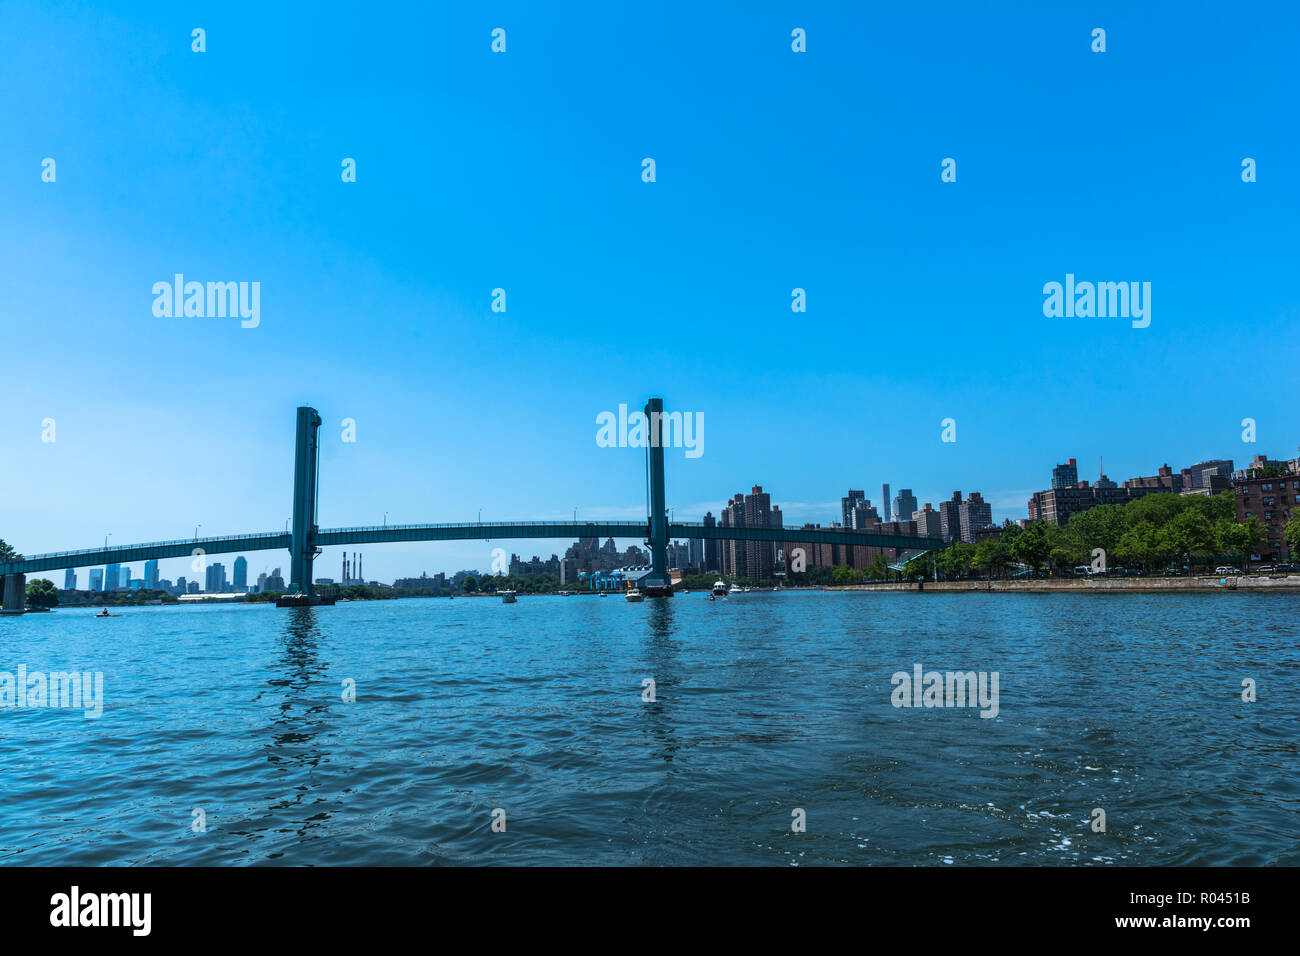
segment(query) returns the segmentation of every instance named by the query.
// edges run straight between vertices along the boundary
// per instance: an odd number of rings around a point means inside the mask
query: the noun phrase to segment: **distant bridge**
[[[390,525],[321,529],[316,524],[319,452],[317,434],[321,421],[315,409],[301,406],[297,411],[293,531],[182,539],[30,555],[0,564],[6,613],[22,611],[25,574],[98,565],[230,553],[288,549],[290,553],[290,592],[312,597],[312,565],[321,547],[396,542],[512,539],[630,538],[643,540],[651,550],[651,572],[641,581],[644,590],[671,593],[667,572],[666,548],[669,539],[743,540],[930,550],[945,546],[939,539],[834,529],[721,527],[669,521],[665,501],[663,445],[653,440],[647,450],[650,512],[645,522],[577,521],[544,522],[528,521]],[[650,399],[644,412],[652,424],[662,419],[662,399]],[[657,425],[651,424],[651,436],[659,435]]]

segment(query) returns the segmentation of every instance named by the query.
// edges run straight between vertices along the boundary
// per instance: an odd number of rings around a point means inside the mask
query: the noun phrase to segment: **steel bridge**
[[[663,407],[661,399],[650,399],[645,408],[651,434],[647,455],[650,513],[644,522],[580,521],[539,522],[527,521],[386,525],[322,529],[316,525],[319,453],[317,433],[322,421],[315,409],[304,406],[297,409],[293,526],[292,532],[255,533],[218,537],[201,537],[30,555],[0,564],[4,595],[3,608],[8,613],[22,612],[26,574],[96,565],[230,553],[288,549],[290,553],[290,593],[312,597],[312,565],[321,547],[375,543],[510,539],[629,538],[643,540],[652,552],[651,570],[640,585],[649,593],[671,594],[666,557],[668,538],[806,543],[927,550],[943,548],[942,540],[839,529],[721,527],[667,520],[663,446],[658,440]]]

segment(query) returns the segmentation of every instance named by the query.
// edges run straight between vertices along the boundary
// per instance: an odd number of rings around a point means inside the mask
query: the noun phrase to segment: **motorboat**
[[[737,585],[733,584],[730,589],[729,594],[734,594],[743,593],[744,589]]]
[[[631,588],[626,593],[626,597],[627,601],[633,603],[644,601],[644,596],[640,590],[636,588]]]
[[[508,589],[500,592],[503,603],[516,603],[517,597],[515,590]]]
[[[723,580],[719,579],[713,584],[712,591],[712,596],[726,596],[727,592],[727,588]]]

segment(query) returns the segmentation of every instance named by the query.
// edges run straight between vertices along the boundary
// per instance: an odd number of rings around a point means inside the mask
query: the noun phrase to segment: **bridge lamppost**
[[[108,540],[110,536],[111,538],[111,533],[107,533],[105,537],[105,544],[104,546],[106,550],[108,547]]]
[[[384,515],[383,524],[386,528],[386,524],[387,512],[385,512]]]

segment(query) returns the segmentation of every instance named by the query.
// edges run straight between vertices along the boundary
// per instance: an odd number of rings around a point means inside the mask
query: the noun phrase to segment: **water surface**
[[[702,592],[631,605],[615,597],[408,600],[297,610],[251,605],[123,609],[119,618],[96,621],[88,609],[0,620],[0,671],[102,670],[106,705],[99,720],[68,709],[0,708],[0,863],[11,865],[468,864],[1051,865],[1300,863],[1297,670],[1300,596],[1288,594],[971,594],[756,592],[711,602]],[[999,714],[986,720],[971,708],[902,709],[891,706],[892,673],[924,669],[999,672]],[[1094,807],[1106,810],[1106,833],[1089,829]],[[1241,701],[1245,678],[1256,681],[1258,701]],[[790,831],[795,809],[806,814],[807,832]],[[495,808],[505,811],[505,832],[492,832]],[[646,678],[655,681],[655,702],[642,700]],[[192,830],[197,808],[206,816],[206,832]],[[355,681],[355,703],[342,700],[348,681]]]

